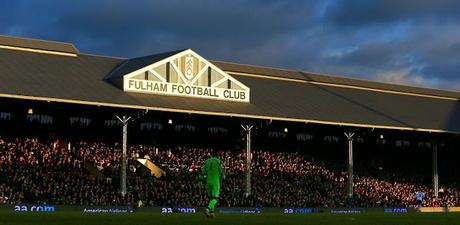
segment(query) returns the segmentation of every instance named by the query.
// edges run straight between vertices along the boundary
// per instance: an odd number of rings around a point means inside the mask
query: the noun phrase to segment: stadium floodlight
[[[33,108],[29,108],[27,112],[29,114],[33,114]]]

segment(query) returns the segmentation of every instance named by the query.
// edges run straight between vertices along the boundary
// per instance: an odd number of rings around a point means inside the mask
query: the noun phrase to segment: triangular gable
[[[160,60],[149,65],[123,75],[123,90],[126,92],[132,92],[167,95],[190,97],[214,99],[230,101],[249,102],[250,92],[249,88],[214,65],[190,49],[187,49],[169,57]]]

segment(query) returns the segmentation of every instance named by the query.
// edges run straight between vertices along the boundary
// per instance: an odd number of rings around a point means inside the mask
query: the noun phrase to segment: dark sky
[[[208,59],[220,60],[292,69],[384,81],[460,90],[460,0],[352,0],[320,0],[316,1],[300,0],[221,0],[125,0],[82,0],[76,1],[52,0],[6,0],[0,2],[0,34],[62,41],[74,43],[81,52],[124,57],[133,57],[190,47]]]

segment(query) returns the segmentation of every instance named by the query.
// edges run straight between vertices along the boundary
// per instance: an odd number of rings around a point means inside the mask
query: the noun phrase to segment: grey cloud
[[[231,42],[233,46],[242,48],[264,43],[280,36],[286,35],[298,29],[304,29],[309,22],[310,7],[273,1],[265,3],[241,1],[173,1],[161,2],[146,1],[142,7],[135,7],[124,1],[98,1],[93,8],[74,10],[60,17],[57,25],[77,35],[84,34],[111,40],[115,43],[133,42],[129,45],[152,42],[152,45],[160,46],[164,44],[169,45],[168,40],[172,40],[179,44],[197,44],[197,39],[201,43],[210,45],[214,43],[224,44]],[[209,47],[216,49],[219,45]],[[162,35],[169,39],[161,39]]]
[[[355,0],[351,1],[343,0],[337,0],[326,9],[327,21],[339,27],[342,26],[362,26],[374,24],[382,24],[396,22],[403,20],[411,20],[416,19],[418,20],[431,19],[435,18],[439,20],[456,18],[460,18],[460,2],[455,0],[409,0],[405,1],[397,0],[377,0],[373,1],[363,0]]]
[[[348,75],[362,78],[388,80],[399,82],[411,82],[434,86],[448,87],[450,83],[460,83],[458,76],[459,66],[460,14],[460,1],[435,0],[403,1],[391,0],[369,1],[345,1],[339,0],[309,1],[295,0],[291,1],[259,0],[255,1],[233,0],[214,1],[208,0],[193,1],[179,0],[163,1],[141,0],[134,2],[115,0],[83,1],[76,2],[46,0],[42,1],[0,1],[0,33],[72,42],[83,52],[118,56],[131,57],[184,48],[193,48],[207,58],[221,60],[341,75]]]

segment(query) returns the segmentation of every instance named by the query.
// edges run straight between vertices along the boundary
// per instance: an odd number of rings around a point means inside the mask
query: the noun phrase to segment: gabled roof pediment
[[[249,102],[249,95],[250,91],[248,87],[190,49],[170,52],[144,57],[127,60],[117,67],[110,75],[106,77],[107,80],[122,78],[123,82],[122,88],[126,92],[132,92],[190,97],[214,99],[230,101]]]

